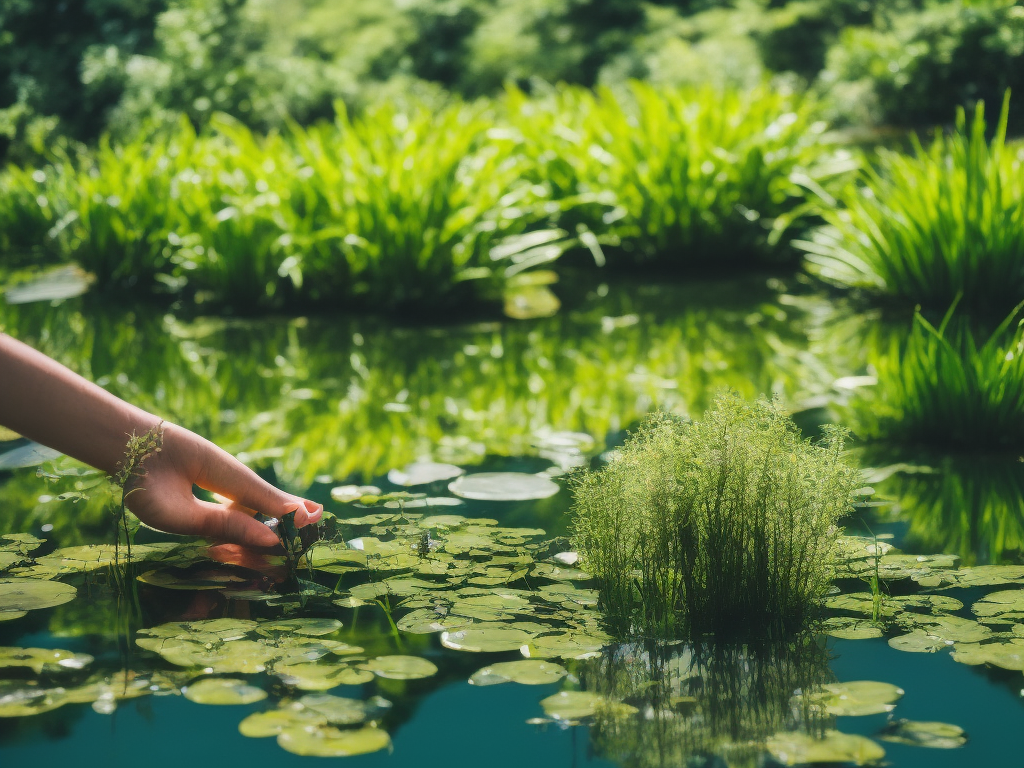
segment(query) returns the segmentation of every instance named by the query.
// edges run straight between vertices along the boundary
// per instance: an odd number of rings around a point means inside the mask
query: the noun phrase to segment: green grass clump
[[[585,472],[575,480],[573,536],[585,569],[598,579],[602,603],[612,629],[619,634],[693,639],[708,634],[721,636],[781,637],[802,627],[818,606],[832,578],[831,559],[839,519],[847,509],[857,473],[842,460],[843,432],[834,428],[818,446],[802,440],[797,429],[776,404],[763,400],[750,404],[733,395],[721,395],[701,420],[687,423],[664,415],[651,418],[623,446],[618,457],[602,470]]]
[[[952,308],[937,328],[917,312],[909,335],[893,339],[887,348],[873,359],[878,385],[863,391],[851,404],[856,431],[864,437],[904,443],[919,443],[937,447],[995,449],[1024,446],[1024,323],[1013,324],[1019,313],[1019,306],[980,345],[967,322],[954,322]]]
[[[805,190],[840,168],[824,146],[825,123],[816,120],[812,101],[775,89],[665,88],[634,82],[621,91],[564,87],[545,99],[529,98],[515,90],[506,97],[511,121],[522,134],[536,162],[535,176],[552,186],[556,196],[575,199],[580,224],[622,246],[608,258],[629,263],[654,263],[684,270],[719,269],[735,264],[793,262],[794,255],[780,235],[804,200]]]
[[[807,241],[795,243],[806,251],[810,270],[827,281],[884,294],[943,311],[961,294],[965,304],[974,309],[1004,313],[1024,298],[1024,167],[1020,153],[1005,144],[1009,98],[1008,92],[993,139],[987,139],[983,105],[979,103],[969,126],[964,110],[958,111],[955,132],[949,135],[937,134],[927,149],[914,137],[914,152],[909,155],[880,149],[876,166],[864,170],[856,184],[850,184],[839,196],[839,205],[827,198],[820,214],[828,222]]]

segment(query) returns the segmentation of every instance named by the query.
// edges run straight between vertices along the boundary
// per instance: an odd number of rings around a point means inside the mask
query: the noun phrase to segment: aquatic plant
[[[688,423],[667,415],[654,416],[626,441],[615,460],[601,470],[581,472],[574,483],[573,536],[584,568],[595,575],[611,628],[619,635],[696,638],[706,634],[782,636],[801,627],[819,606],[832,578],[830,563],[839,519],[847,511],[857,473],[842,460],[843,431],[831,428],[819,446],[804,440],[777,404],[763,400],[749,404],[736,396],[722,394],[700,420]]]
[[[957,112],[956,130],[947,136],[938,131],[927,148],[912,136],[913,154],[881,149],[874,165],[863,170],[858,179],[839,192],[836,199],[823,196],[820,212],[827,224],[794,245],[806,251],[808,268],[825,281],[889,296],[943,311],[959,296],[974,311],[1004,313],[1024,298],[1024,176],[1021,154],[1005,144],[1009,98],[1007,93],[993,139],[987,139],[983,104],[979,103],[969,124],[963,108]]]
[[[901,339],[893,338],[887,349],[876,354],[873,361],[877,374],[877,386],[860,388],[848,408],[857,433],[867,438],[904,443],[919,443],[935,447],[996,449],[1020,446],[1024,440],[1024,324],[1015,322],[1019,310],[1012,312],[980,344],[976,337],[977,331],[961,318],[954,319],[955,304],[937,328],[917,312],[910,333]]]
[[[793,262],[794,255],[781,240],[782,232],[806,196],[805,186],[815,187],[829,175],[847,167],[828,152],[823,136],[826,125],[816,119],[813,101],[776,89],[665,88],[634,82],[622,91],[563,88],[544,98],[528,98],[516,89],[509,92],[505,102],[512,123],[522,135],[535,162],[534,179],[552,186],[556,196],[575,198],[576,203],[565,219],[622,246],[608,255],[611,260],[632,263],[656,262],[679,269],[714,269],[736,264]]]

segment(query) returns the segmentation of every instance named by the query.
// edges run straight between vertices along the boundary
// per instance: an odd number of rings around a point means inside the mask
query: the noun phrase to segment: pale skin
[[[128,507],[139,519],[156,529],[172,533],[198,535],[209,539],[255,547],[271,547],[279,544],[275,533],[252,517],[257,512],[277,518],[295,510],[295,522],[299,527],[320,520],[323,506],[277,489],[228,453],[198,435],[125,402],[39,352],[0,333],[0,425],[114,476],[125,457],[126,442],[132,434],[141,436],[154,429],[163,429],[162,449],[144,460],[143,473],[125,499]],[[194,485],[226,498],[226,503],[212,503],[194,497]]]

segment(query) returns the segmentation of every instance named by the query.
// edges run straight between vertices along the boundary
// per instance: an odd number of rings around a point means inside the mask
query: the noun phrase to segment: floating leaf
[[[567,675],[565,668],[555,663],[531,659],[498,663],[480,669],[470,677],[469,682],[474,685],[483,686],[512,682],[528,685],[540,685],[558,682],[561,678]]]
[[[239,705],[255,703],[266,698],[267,694],[263,689],[246,684],[243,680],[227,678],[205,678],[189,684],[182,689],[182,694],[188,699],[196,703],[212,705]]]
[[[884,758],[885,752],[883,748],[866,737],[828,730],[819,738],[800,732],[788,732],[778,733],[767,741],[766,745],[769,752],[775,759],[785,765],[800,765],[810,763],[853,763],[858,766],[880,762]]]
[[[925,721],[912,721],[903,719],[890,724],[878,735],[879,739],[890,742],[922,747],[944,749],[952,749],[961,747],[966,743],[967,738],[962,728],[948,723]]]
[[[420,657],[399,655],[392,656],[381,656],[363,664],[361,668],[372,672],[378,676],[383,678],[403,680],[418,679],[429,677],[437,673],[437,667],[429,661]]]
[[[374,727],[366,727],[350,730],[343,730],[332,727],[320,727],[318,728],[295,728],[283,731],[278,737],[278,744],[287,751],[302,756],[343,757],[376,752],[390,747],[391,741],[387,733]]]
[[[277,736],[286,730],[315,726],[326,724],[327,720],[323,715],[308,709],[296,702],[292,702],[278,709],[250,714],[239,725],[239,732],[246,737],[255,738],[261,738]]]
[[[93,661],[93,657],[87,654],[77,654],[70,651],[54,649],[9,647],[0,647],[0,668],[9,667],[27,667],[39,674],[46,672],[53,672],[82,669]]]
[[[22,616],[25,611],[49,608],[69,602],[77,596],[77,590],[73,586],[54,581],[17,577],[0,579],[0,615],[7,613],[18,613]]]
[[[333,488],[330,493],[331,497],[336,501],[343,503],[347,503],[356,501],[365,496],[378,496],[382,493],[381,489],[375,486],[365,486],[347,485]]]
[[[824,621],[822,625],[822,632],[835,638],[853,640],[860,639],[868,639],[882,637],[883,633],[880,627],[875,623],[869,620],[850,617],[832,617]]]
[[[889,712],[895,708],[895,702],[904,695],[904,691],[896,686],[887,683],[872,681],[853,681],[844,683],[825,684],[818,690],[808,692],[802,695],[814,705],[835,716],[861,716]]]
[[[626,716],[637,712],[636,708],[620,702],[615,702],[600,694],[586,691],[562,691],[544,699],[540,703],[548,717],[556,720],[567,721],[575,721],[592,716],[599,712],[605,713],[617,716]]]
[[[416,462],[405,466],[401,469],[391,469],[387,476],[390,483],[408,487],[433,483],[456,478],[464,474],[464,470],[456,465],[443,463],[427,462]]]
[[[919,652],[930,653],[949,648],[950,644],[937,636],[920,629],[916,629],[907,634],[888,639],[888,644],[894,649],[907,652]]]
[[[342,622],[335,619],[317,618],[297,618],[263,622],[256,629],[261,634],[292,633],[307,636],[321,636],[333,633],[342,627]]]
[[[481,623],[465,628],[443,632],[441,639],[443,646],[456,650],[474,652],[496,652],[517,650],[530,641],[536,633],[497,623],[490,625]]]
[[[530,474],[513,472],[492,472],[466,475],[457,479],[449,485],[449,490],[457,496],[473,500],[494,501],[521,501],[547,498],[556,494],[559,490],[559,486],[548,478]]]
[[[987,595],[972,605],[972,611],[989,623],[1014,623],[1024,621],[1024,589],[1000,591]]]
[[[1004,669],[1024,671],[1024,639],[1012,638],[1012,639],[983,643],[957,643],[952,656],[955,661],[969,665],[990,664]]]

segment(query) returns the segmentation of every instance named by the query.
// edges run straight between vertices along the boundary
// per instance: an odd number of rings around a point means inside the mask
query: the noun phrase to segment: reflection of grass
[[[652,418],[620,449],[618,457],[602,470],[580,474],[574,486],[574,541],[585,569],[596,576],[610,627],[621,636],[696,638],[702,635],[780,637],[800,628],[819,605],[832,581],[830,565],[838,520],[847,511],[857,473],[842,461],[843,436],[829,431],[820,446],[803,441],[793,425],[776,406],[763,400],[749,405],[736,396],[720,396],[702,418],[687,424],[671,418]]]
[[[888,348],[875,357],[878,382],[877,389],[862,394],[851,403],[859,434],[894,442],[915,442],[932,446],[976,447],[991,448],[1020,446],[1024,440],[1024,326],[1013,327],[1016,313],[1010,314],[981,345],[976,342],[973,330],[967,324],[954,322],[952,310],[938,328],[934,327],[919,314],[915,318],[912,330],[904,340],[893,339]]]
[[[899,518],[909,521],[906,550],[916,552],[940,552],[957,554],[965,565],[1017,562],[1024,553],[1024,465],[1017,456],[983,456],[957,455],[938,458],[935,473],[897,474],[878,487],[880,491],[898,501]]]
[[[584,689],[599,692],[616,701],[627,701],[641,711],[629,717],[597,715],[592,737],[598,752],[629,768],[694,765],[757,765],[764,755],[764,740],[777,732],[795,727],[813,734],[828,726],[832,718],[803,706],[793,707],[793,694],[831,681],[826,650],[809,638],[803,637],[788,645],[759,647],[705,645],[679,648],[624,646],[593,661],[582,662],[576,670]]]
[[[1004,146],[1008,101],[1004,105],[995,137],[989,142],[980,104],[969,126],[962,110],[957,116],[957,132],[947,136],[939,133],[927,149],[916,142],[913,155],[880,150],[876,169],[866,170],[857,184],[849,186],[840,196],[841,208],[828,199],[822,213],[828,225],[801,246],[808,251],[811,268],[827,281],[881,292],[943,312],[960,293],[971,308],[999,313],[1006,312],[1024,296],[1024,182],[1019,155]]]

